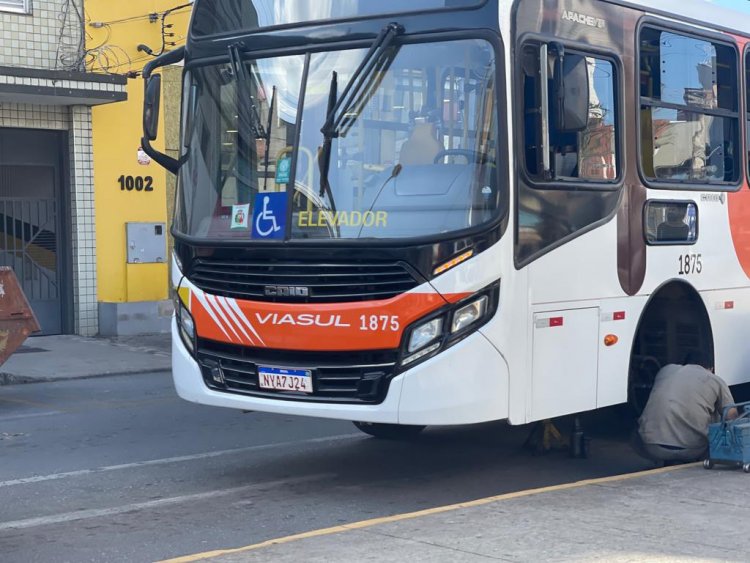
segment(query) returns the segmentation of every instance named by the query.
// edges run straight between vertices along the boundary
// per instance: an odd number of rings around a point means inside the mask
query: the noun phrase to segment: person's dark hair
[[[709,370],[713,368],[712,362],[710,356],[704,351],[700,349],[695,349],[697,350],[692,350],[687,354],[683,363],[686,365],[689,364],[693,364],[701,366]]]

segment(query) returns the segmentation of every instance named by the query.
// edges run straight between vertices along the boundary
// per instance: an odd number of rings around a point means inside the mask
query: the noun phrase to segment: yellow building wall
[[[172,220],[168,215],[168,173],[155,162],[145,165],[138,163],[138,151],[142,134],[143,80],[140,76],[128,79],[128,101],[95,107],[93,111],[93,140],[98,282],[98,300],[109,303],[164,300],[169,296],[168,271],[169,253],[165,253],[165,264],[127,264],[126,222],[161,222],[168,228]],[[137,50],[138,44],[145,44],[157,54],[162,48],[162,13],[187,2],[171,0],[86,0],[88,66],[90,71],[123,74],[140,71],[153,57]],[[184,44],[190,12],[189,6],[169,14],[163,21],[172,25],[166,32],[175,34],[165,41]],[[153,191],[122,190],[120,176],[152,177]],[[153,144],[156,149],[164,151],[165,131],[165,115],[162,109],[159,137]],[[166,51],[176,48],[168,44]]]

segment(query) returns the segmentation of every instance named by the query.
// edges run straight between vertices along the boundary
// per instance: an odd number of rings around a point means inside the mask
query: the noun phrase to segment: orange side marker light
[[[438,275],[458,265],[463,262],[472,257],[474,253],[473,249],[467,251],[462,254],[435,268],[433,274],[437,276]]]
[[[615,345],[618,341],[619,340],[617,336],[613,334],[607,334],[604,338],[604,345],[609,347]]]

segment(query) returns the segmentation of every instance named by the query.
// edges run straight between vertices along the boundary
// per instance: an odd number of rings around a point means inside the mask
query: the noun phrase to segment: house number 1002
[[[119,184],[122,191],[144,191],[148,192],[153,191],[153,179],[150,175],[145,177],[139,176],[121,175],[118,179]]]

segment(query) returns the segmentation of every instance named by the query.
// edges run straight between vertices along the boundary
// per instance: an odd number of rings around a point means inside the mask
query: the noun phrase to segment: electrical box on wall
[[[167,249],[166,248],[166,223],[134,222],[126,223],[127,259],[128,264],[151,263],[164,263],[166,260]]]

